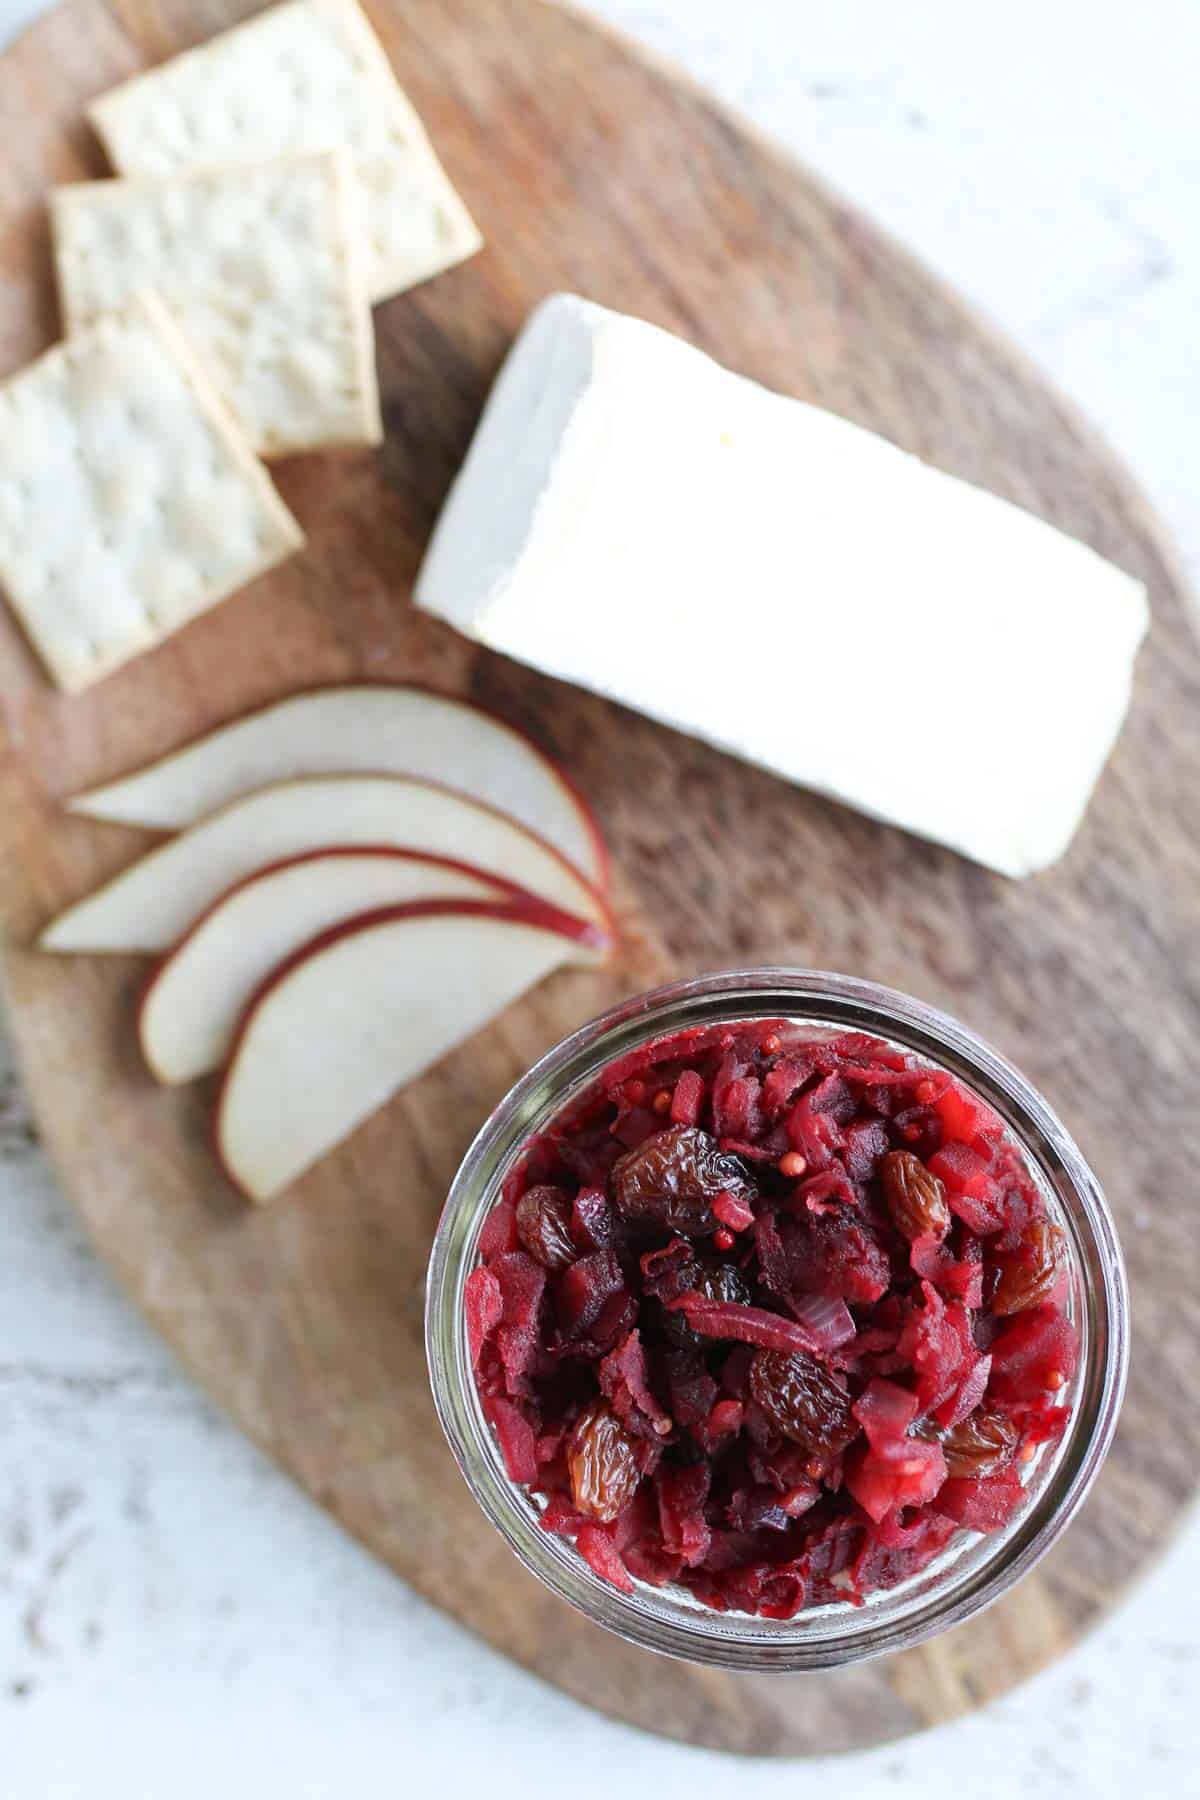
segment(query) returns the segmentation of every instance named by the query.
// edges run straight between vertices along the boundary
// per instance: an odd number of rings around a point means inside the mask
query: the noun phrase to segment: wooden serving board
[[[866,1745],[954,1715],[997,1695],[1071,1644],[1158,1550],[1196,1486],[1200,1423],[1189,1377],[1200,1337],[1195,1187],[1200,1151],[1196,1056],[1200,1025],[1200,664],[1168,548],[1127,477],[1037,376],[880,233],[704,96],[582,18],[534,0],[368,0],[368,9],[489,242],[482,257],[378,311],[387,441],[380,454],[296,460],[278,478],[311,538],[306,553],[81,699],[54,696],[0,606],[0,889],[7,993],[26,1074],[57,1169],[117,1276],[216,1400],[327,1510],[422,1593],[528,1667],[605,1712],[695,1743],[784,1754]],[[482,1520],[443,1447],[428,1394],[420,1338],[422,1272],[439,1205],[461,1154],[485,1113],[536,1053],[623,993],[680,972],[767,959],[828,967],[884,980],[953,1010],[1009,1053],[1059,1108],[1104,1179],[1125,1234],[1135,1301],[1136,1347],[1129,1400],[1115,1450],[1083,1518],[1031,1579],[981,1620],[919,1650],[831,1677],[733,1679],[626,1648],[541,1591]],[[673,327],[750,376],[835,409],[1046,516],[1147,580],[1156,612],[1130,719],[1076,847],[1050,874],[1018,885],[793,788],[616,708],[479,651],[410,610],[410,587],[429,531],[502,355],[532,303],[563,286]],[[27,947],[40,924],[144,847],[141,834],[65,816],[60,798],[304,683],[364,676],[421,678],[476,697],[522,725],[565,764],[596,808],[613,848],[626,947],[610,971],[561,974],[390,1106],[280,1205],[251,1213],[224,1186],[206,1149],[207,1091],[159,1092],[140,1067],[131,1027],[139,961],[38,958]],[[57,332],[43,198],[49,185],[102,172],[81,108],[92,94],[254,10],[239,0],[69,0],[0,60],[0,369],[14,369]],[[896,755],[904,755],[906,713],[937,695],[896,691]],[[853,718],[854,630],[847,622],[847,716]]]

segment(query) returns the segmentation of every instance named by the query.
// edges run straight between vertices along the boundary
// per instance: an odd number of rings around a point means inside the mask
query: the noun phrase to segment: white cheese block
[[[1009,503],[938,471],[857,425],[739,378],[669,333],[570,295],[554,295],[533,313],[505,364],[432,540],[417,586],[416,604],[492,648],[598,692],[804,785],[1019,877],[1048,866],[1066,850],[1121,726],[1148,611],[1143,587],[1091,550]]]

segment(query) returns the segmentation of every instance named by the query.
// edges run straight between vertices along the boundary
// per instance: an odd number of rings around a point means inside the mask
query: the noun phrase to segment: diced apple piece
[[[606,885],[607,861],[602,839],[590,811],[564,775],[523,733],[474,704],[410,685],[359,684],[308,691],[257,710],[124,777],[74,798],[70,810],[99,818],[170,830],[185,827],[244,793],[277,780],[330,773],[394,773],[438,781],[504,811],[549,842],[598,886]]]
[[[539,904],[523,891],[463,865],[398,850],[341,848],[314,852],[262,869],[221,896],[160,963],[144,992],[139,1013],[139,1035],[146,1062],[160,1082],[183,1083],[219,1067],[225,1060],[238,1022],[250,1000],[272,971],[302,946],[339,923],[388,907],[438,899],[521,900],[533,908]],[[570,954],[570,942],[563,942],[563,959]]]
[[[612,923],[605,901],[561,854],[506,815],[453,790],[407,776],[312,776],[271,784],[239,798],[150,853],[54,921],[41,936],[41,948],[53,951],[159,951],[168,949],[226,889],[270,864],[312,851],[347,845],[400,849],[467,863],[508,885],[514,884],[594,928],[578,954],[591,961],[604,954],[611,943]]]
[[[393,909],[335,928],[298,952],[269,978],[243,1017],[217,1104],[214,1139],[223,1165],[232,1182],[253,1201],[268,1200],[310,1167],[404,1086],[473,1034],[564,959],[564,935],[515,902],[448,901]]]

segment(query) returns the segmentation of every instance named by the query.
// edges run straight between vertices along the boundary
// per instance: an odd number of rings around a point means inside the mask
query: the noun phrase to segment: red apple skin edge
[[[451,694],[431,684],[416,682],[394,683],[368,680],[364,682],[328,685],[365,685],[387,687],[408,687],[457,704],[484,716],[522,741],[544,763],[566,791],[579,812],[593,845],[600,874],[598,883],[585,876],[589,886],[597,890],[603,899],[607,899],[611,883],[611,860],[607,844],[591,806],[573,778],[563,770],[524,728],[515,725],[491,709],[476,701]]]
[[[416,902],[375,909],[342,921],[324,931],[289,955],[266,977],[248,1001],[234,1034],[225,1067],[221,1074],[209,1121],[210,1142],[216,1163],[229,1185],[248,1203],[257,1207],[261,1202],[244,1188],[227,1164],[220,1142],[221,1115],[230,1073],[254,1015],[266,996],[299,964],[349,934],[403,918],[448,915],[509,919],[553,931],[573,941],[588,941],[594,934],[594,927],[532,896],[530,904],[465,900]]]
[[[516,883],[464,861],[379,845],[362,846],[349,843],[332,845],[267,864],[229,886],[206,907],[169,949],[157,956],[140,987],[135,1010],[135,1026],[140,1039],[142,1016],[165,965],[230,897],[261,878],[290,867],[344,855],[431,863],[456,873],[469,875],[495,887],[497,893],[529,912],[539,911],[551,915],[562,932],[580,942],[602,947],[615,940],[615,929],[610,939],[586,921],[559,910]],[[346,917],[359,920],[364,915],[352,914]]]
[[[449,784],[424,777],[408,776],[389,770],[359,770],[349,775],[304,775],[281,778],[281,782],[321,781],[367,779],[394,780],[398,782],[406,782],[451,795],[468,803],[480,811],[505,820],[534,842],[563,868],[593,897],[605,921],[606,929],[602,932],[594,927],[589,927],[593,935],[581,937],[579,941],[589,942],[609,950],[618,938],[615,918],[609,898],[572,862],[551,842],[498,807]],[[484,878],[495,882],[502,888],[513,887],[517,893],[524,893],[520,886],[488,871],[477,871],[474,865],[462,860],[431,857],[428,860],[441,860],[452,866],[483,874]],[[160,841],[154,848],[161,848],[163,843],[185,835],[182,831],[161,831],[155,834]],[[212,819],[239,803],[236,799],[224,803],[203,818]],[[93,891],[98,894],[121,878],[122,871]],[[376,845],[371,847],[392,854],[406,854],[402,849]],[[550,903],[539,900],[537,896],[530,896],[537,904],[549,906],[551,911],[556,911]],[[353,848],[353,846],[340,845],[336,846],[322,846],[322,850]],[[563,913],[562,917],[574,919],[575,915]],[[320,851],[300,853],[304,855],[320,854]],[[422,855],[421,851],[412,851],[412,855]],[[254,870],[253,875],[261,874],[263,870]],[[248,875],[243,881],[254,878]]]
[[[582,819],[593,845],[601,880],[597,885],[579,870],[584,879],[604,896],[610,891],[611,857],[594,812],[575,781],[539,746],[530,733],[479,703],[424,682],[398,682],[367,676],[353,681],[315,683],[262,702],[201,732],[143,766],[148,770],[191,748],[225,728],[270,711],[288,701],[339,690],[366,687],[382,690],[417,691],[477,713],[523,742],[547,768],[567,793]],[[118,775],[92,785],[107,786],[124,778]],[[174,835],[168,829],[155,835]]]
[[[461,800],[465,800],[482,812],[501,818],[517,828],[528,838],[536,843],[589,892],[596,902],[605,920],[606,930],[599,933],[595,927],[589,927],[592,935],[567,934],[578,936],[578,941],[609,947],[615,943],[618,935],[609,897],[554,845],[540,833],[516,820],[502,808],[494,805],[448,783],[424,777],[396,775],[394,771],[381,770],[373,772],[377,778],[412,782],[434,790],[450,794]],[[547,908],[558,916],[575,922],[575,915],[563,912],[536,896],[532,896],[535,905]],[[349,780],[372,772],[357,771],[352,775],[343,778]],[[504,886],[513,885],[485,871],[487,879],[500,879]],[[474,871],[474,865],[460,862],[459,867],[466,867]],[[594,822],[588,814],[589,829],[594,828]],[[332,776],[319,777],[313,779],[338,779]],[[304,776],[289,779],[304,780]],[[607,866],[607,848],[604,852]]]
[[[281,781],[380,779],[411,783],[452,795],[485,813],[504,819],[519,830],[556,861],[592,896],[605,921],[604,931],[588,924],[586,932],[577,935],[578,941],[590,943],[607,951],[615,945],[619,935],[610,900],[591,880],[552,843],[499,808],[449,784],[422,777],[403,775],[390,770],[359,770],[350,775],[303,775],[281,778]],[[503,877],[478,868],[465,860],[439,857],[416,850],[408,851],[399,847],[374,845],[367,848],[384,854],[426,856],[427,860],[444,862],[448,866],[480,875],[503,889],[512,889],[515,895],[524,896],[527,890]],[[351,850],[361,851],[363,847],[350,844],[338,844],[300,853],[297,858],[277,859],[277,863],[333,852]],[[205,918],[215,905],[229,893],[273,865],[264,865],[227,889],[209,905],[201,916]],[[184,835],[185,828],[179,831],[164,830],[153,833],[158,841],[154,848],[161,848],[165,842]],[[238,803],[236,799],[224,803],[195,823],[199,824],[215,817]],[[93,893],[100,893],[120,879],[121,872],[101,884]],[[183,933],[169,949],[156,959],[161,961],[174,950],[188,933]],[[552,904],[530,894],[532,902],[556,911]],[[575,915],[563,912],[561,916],[578,923]],[[35,947],[47,926],[43,927],[33,941]]]

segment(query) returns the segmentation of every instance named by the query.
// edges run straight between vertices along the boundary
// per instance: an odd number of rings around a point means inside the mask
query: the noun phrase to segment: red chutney
[[[710,1607],[788,1619],[810,1604],[863,1599],[920,1571],[963,1529],[987,1533],[1003,1526],[1024,1498],[1020,1470],[1067,1422],[1062,1392],[1077,1368],[1077,1333],[1066,1315],[1065,1242],[998,1117],[962,1084],[879,1040],[856,1034],[821,1039],[781,1021],[687,1031],[644,1047],[613,1064],[585,1101],[528,1144],[481,1232],[478,1264],[465,1284],[466,1327],[479,1393],[511,1478],[541,1499],[543,1528],[567,1536],[595,1571],[619,1589],[679,1582]]]

